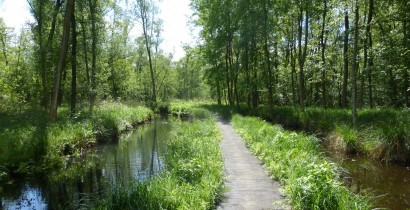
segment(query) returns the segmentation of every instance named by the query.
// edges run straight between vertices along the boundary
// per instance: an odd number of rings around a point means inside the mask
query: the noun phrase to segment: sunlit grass
[[[98,202],[97,208],[108,209],[211,209],[215,207],[215,201],[221,192],[222,176],[222,155],[219,148],[220,134],[213,118],[208,117],[199,121],[195,120],[191,123],[183,122],[175,123],[175,130],[167,143],[167,151],[164,157],[165,165],[165,170],[148,181],[144,182],[137,182],[130,186],[126,186],[118,187],[109,192],[106,198]]]
[[[284,185],[286,194],[290,199],[292,206],[297,209],[371,209],[367,196],[355,195],[346,188],[339,179],[339,172],[337,166],[325,158],[319,151],[319,143],[318,139],[312,136],[285,131],[281,128],[270,124],[254,117],[243,117],[238,115],[234,115],[232,121],[235,128],[243,137],[251,151],[257,155],[264,163],[274,178],[278,180]]]
[[[285,128],[315,134],[324,140],[326,144],[338,143],[338,145],[331,145],[333,148],[338,149],[340,153],[361,153],[388,163],[393,162],[410,162],[410,110],[406,109],[392,109],[388,108],[366,109],[362,109],[358,110],[357,126],[352,125],[351,111],[347,109],[342,109],[330,108],[326,109],[314,107],[306,107],[305,111],[302,111],[298,108],[288,106],[274,107],[271,117],[266,106],[261,106],[256,109],[250,109],[244,105],[240,108],[231,106],[222,106],[205,104],[204,107],[217,112],[229,119],[235,113],[239,113],[246,116],[255,116],[260,117],[272,123],[279,124]]]
[[[112,139],[118,137],[119,134],[128,130],[135,126],[152,118],[153,113],[150,109],[143,107],[132,107],[119,103],[113,103],[103,102],[95,108],[94,113],[80,110],[74,118],[70,118],[69,108],[65,107],[60,108],[58,113],[59,117],[57,123],[47,123],[46,113],[40,112],[34,112],[38,114],[29,113],[18,115],[3,115],[0,124],[0,173],[15,174],[24,174],[51,168],[60,168],[65,166],[68,158],[81,155],[83,151],[95,144],[97,140],[104,142],[112,141]]]

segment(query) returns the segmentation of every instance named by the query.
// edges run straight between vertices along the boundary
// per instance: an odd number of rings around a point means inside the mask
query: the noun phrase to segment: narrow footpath
[[[251,153],[240,136],[235,132],[229,122],[219,118],[217,123],[223,134],[223,139],[220,145],[224,156],[225,178],[225,185],[228,191],[224,194],[221,202],[217,208],[219,210],[230,210],[249,209],[253,210],[268,209],[291,209],[286,205],[286,202],[279,190],[280,184],[271,179],[263,166],[261,161]]]

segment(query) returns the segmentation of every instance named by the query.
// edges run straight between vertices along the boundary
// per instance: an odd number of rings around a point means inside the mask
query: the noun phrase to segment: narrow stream
[[[334,153],[328,153],[332,160],[339,164],[346,170],[344,176],[346,185],[355,193],[370,193],[376,197],[375,203],[374,207],[378,208],[395,210],[410,209],[410,167],[391,165],[386,165],[377,161],[364,157],[338,155]]]
[[[64,171],[41,178],[19,180],[11,184],[6,184],[0,185],[0,209],[77,209],[83,207],[91,200],[100,198],[103,194],[113,186],[126,186],[137,180],[143,181],[152,175],[161,171],[162,165],[162,160],[160,157],[165,151],[165,142],[172,127],[168,121],[163,119],[157,119],[152,123],[144,125],[129,134],[124,134],[120,139],[118,143],[101,146],[94,152],[88,154],[85,158],[69,167]]]

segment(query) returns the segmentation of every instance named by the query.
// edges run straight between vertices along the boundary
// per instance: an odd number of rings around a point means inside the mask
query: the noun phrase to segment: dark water
[[[393,165],[386,165],[378,161],[372,160],[368,158],[355,156],[347,156],[331,154],[332,160],[340,164],[346,170],[344,173],[345,181],[352,191],[358,193],[364,193],[369,192],[375,196],[376,196],[375,205],[376,208],[382,208],[395,210],[410,209],[410,167]]]
[[[96,151],[88,153],[86,157],[67,168],[66,170],[35,179],[27,179],[19,180],[12,184],[8,184],[0,185],[0,209],[78,209],[86,206],[92,200],[98,200],[108,190],[113,186],[126,186],[137,180],[143,181],[152,175],[161,171],[163,161],[160,157],[165,151],[165,142],[171,129],[171,125],[164,120],[159,119],[150,124],[144,125],[133,132],[122,136],[118,143],[101,146]]]

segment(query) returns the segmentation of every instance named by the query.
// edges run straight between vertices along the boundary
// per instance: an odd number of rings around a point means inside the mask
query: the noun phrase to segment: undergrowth
[[[59,118],[56,123],[48,123],[45,112],[38,111],[32,112],[27,111],[17,115],[5,114],[1,114],[0,127],[0,175],[0,181],[9,179],[12,175],[41,172],[45,169],[58,168],[64,167],[70,158],[81,155],[87,148],[94,145],[98,142],[105,142],[115,140],[119,133],[123,132],[130,129],[138,124],[151,119],[153,114],[150,109],[143,107],[131,107],[118,103],[113,103],[105,102],[98,105],[92,113],[80,110],[74,118],[70,118],[69,108],[65,107],[60,108],[58,114]]]

